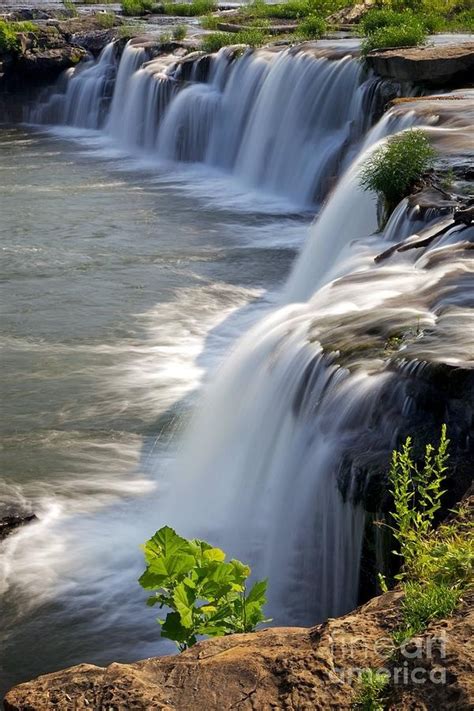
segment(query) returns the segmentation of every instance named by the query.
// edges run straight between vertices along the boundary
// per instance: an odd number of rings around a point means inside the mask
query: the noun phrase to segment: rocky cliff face
[[[462,711],[471,709],[474,702],[474,616],[471,599],[466,599],[454,617],[431,625],[424,634],[409,647],[404,657],[390,660],[390,631],[398,623],[400,592],[389,592],[345,616],[312,628],[275,628],[252,634],[235,635],[203,642],[179,656],[147,659],[133,664],[111,664],[107,669],[85,664],[45,676],[19,686],[7,693],[5,711],[43,711],[50,709],[69,711],[84,709],[124,711],[130,709],[137,711],[207,711],[284,709],[288,711],[322,711],[351,709],[354,697],[354,682],[361,668],[387,667],[391,677],[388,709]]]

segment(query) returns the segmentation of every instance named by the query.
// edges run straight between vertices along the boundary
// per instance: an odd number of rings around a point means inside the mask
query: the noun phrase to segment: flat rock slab
[[[471,81],[474,74],[474,41],[455,45],[446,45],[378,50],[371,53],[367,56],[367,61],[377,74],[386,77],[405,82],[423,83],[439,86],[456,83],[463,80]]]

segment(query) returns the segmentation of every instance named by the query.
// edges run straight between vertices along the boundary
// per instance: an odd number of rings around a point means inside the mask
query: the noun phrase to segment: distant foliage
[[[184,25],[178,25],[173,28],[172,32],[172,36],[174,40],[179,41],[183,40],[186,36],[187,32],[187,27]]]
[[[368,668],[361,671],[360,675],[356,684],[353,708],[359,711],[384,711],[386,693],[389,682],[389,678],[387,673]]]
[[[179,536],[171,527],[160,528],[144,546],[144,550],[147,567],[139,581],[144,589],[157,591],[147,602],[152,606],[157,604],[170,610],[164,619],[158,620],[162,627],[162,636],[173,640],[181,651],[195,644],[200,636],[216,637],[234,633],[254,631],[257,625],[267,621],[262,611],[266,601],[267,581],[259,581],[247,592],[246,583],[251,571],[249,567],[237,560],[226,561],[226,553],[202,540],[188,540]]]
[[[386,143],[374,151],[365,164],[361,172],[360,183],[365,189],[374,191],[383,197],[387,216],[391,213],[401,199],[407,196],[424,174],[432,165],[436,155],[424,131],[420,129],[412,129],[398,134],[389,138]]]
[[[117,24],[117,18],[114,12],[102,12],[95,15],[95,19],[101,28],[105,29],[109,29],[113,27]]]
[[[410,47],[422,45],[426,40],[427,34],[423,24],[414,19],[400,25],[390,25],[382,27],[369,34],[367,38],[363,41],[361,49],[364,56],[373,50],[402,47]]]
[[[267,35],[262,31],[254,28],[250,28],[236,33],[226,32],[215,32],[204,36],[202,40],[202,47],[204,51],[211,53],[216,52],[223,47],[231,45],[244,44],[254,47],[263,45],[267,40]]]
[[[324,19],[315,15],[309,15],[298,25],[297,32],[298,36],[304,39],[316,39],[322,37],[326,30],[326,23]]]
[[[141,16],[152,12],[155,4],[152,0],[122,0],[122,11],[124,15],[131,16]]]
[[[18,34],[22,32],[34,32],[38,27],[32,22],[27,21],[19,22],[12,22],[0,19],[0,54],[15,51],[19,48]]]
[[[171,2],[167,2],[163,3],[164,13],[168,15],[188,17],[201,16],[205,15],[214,11],[217,9],[217,3],[212,0],[194,0],[190,3],[180,2],[175,3]]]

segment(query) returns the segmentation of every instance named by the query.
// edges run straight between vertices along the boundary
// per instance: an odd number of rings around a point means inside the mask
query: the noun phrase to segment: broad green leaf
[[[170,526],[165,526],[158,530],[146,543],[144,549],[146,561],[149,563],[158,557],[169,557],[173,555],[184,553],[192,556],[193,550],[188,541],[180,536]]]
[[[265,580],[259,581],[256,582],[251,589],[246,598],[247,603],[257,602],[261,605],[266,604],[266,591],[268,582],[265,578]]]
[[[192,591],[182,583],[181,583],[176,586],[173,596],[174,605],[180,616],[181,624],[188,629],[192,627],[193,621],[193,605],[195,601],[195,597]]]
[[[167,616],[164,622],[160,620],[161,626],[161,633],[163,637],[168,638],[179,643],[184,643],[188,641],[189,637],[189,630],[184,627],[181,623],[181,620],[179,614],[175,612],[170,612]]]
[[[203,556],[204,560],[221,562],[225,560],[226,555],[221,549],[217,548],[211,548],[203,551]]]

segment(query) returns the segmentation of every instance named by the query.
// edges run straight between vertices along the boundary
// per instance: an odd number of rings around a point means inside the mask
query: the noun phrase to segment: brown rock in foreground
[[[226,711],[232,709],[262,711],[281,709],[292,711],[322,711],[350,709],[353,697],[352,680],[360,668],[398,664],[403,667],[403,662],[385,662],[390,651],[390,631],[397,622],[400,593],[390,592],[373,600],[349,615],[312,628],[275,628],[252,634],[230,636],[203,642],[179,656],[150,659],[131,664],[112,664],[106,669],[86,664],[41,677],[12,689],[5,699],[5,711],[46,711],[50,709],[65,711],[92,709],[99,711],[152,711]],[[426,641],[443,634],[444,651],[424,655],[423,659],[412,658],[407,661],[409,677],[407,682],[392,687],[388,709],[437,709],[462,711],[473,708],[474,692],[473,612],[466,600],[454,618],[434,624],[422,638],[423,648],[428,649]],[[428,676],[434,667],[445,674],[445,683],[432,682]],[[424,680],[421,684],[411,678],[412,669],[421,669]]]
[[[464,81],[472,83],[474,68],[474,42],[468,42],[455,45],[445,45],[379,50],[374,51],[367,56],[367,61],[374,71],[382,76],[405,82],[425,83],[434,86],[452,85]]]

